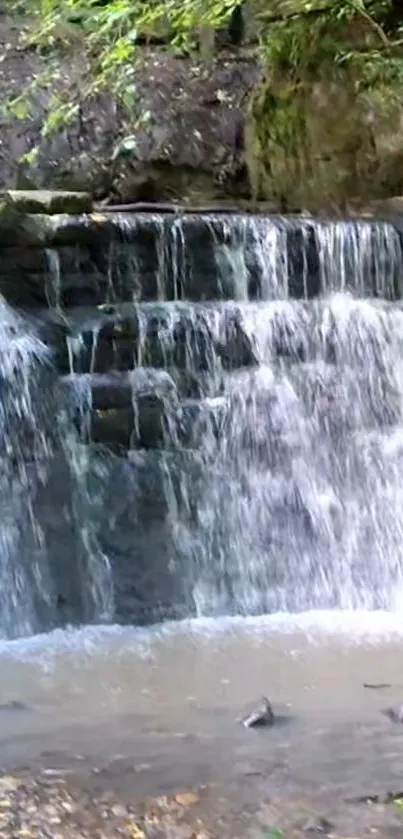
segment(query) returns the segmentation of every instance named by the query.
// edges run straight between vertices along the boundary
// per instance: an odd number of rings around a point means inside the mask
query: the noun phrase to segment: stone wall
[[[333,223],[304,218],[258,216],[96,212],[89,194],[11,193],[2,196],[0,208],[0,294],[23,315],[22,330],[32,331],[47,347],[53,364],[35,392],[35,406],[46,408],[46,434],[57,426],[54,415],[64,409],[67,417],[35,504],[54,581],[54,599],[46,600],[46,626],[93,618],[88,598],[88,564],[76,550],[77,533],[91,533],[102,554],[110,556],[115,596],[115,619],[138,623],[193,614],[194,590],[200,571],[197,554],[200,499],[205,498],[228,421],[228,372],[240,375],[258,368],[262,350],[275,366],[309,363],[315,314],[327,289],[324,244],[330,244],[327,267],[341,289],[356,292],[354,282],[367,284],[359,293],[380,296],[388,301],[403,298],[401,224],[350,221],[335,232]],[[294,319],[286,298],[313,302],[306,318]],[[37,467],[29,459],[30,436],[27,451],[18,449],[23,476]],[[324,351],[331,360],[336,350],[329,335]],[[394,394],[387,394],[392,421],[397,410]],[[220,565],[211,562],[211,575],[221,576]],[[282,448],[273,447],[273,458],[281,457]],[[64,450],[64,436],[75,438]],[[3,332],[3,361],[8,346]],[[399,201],[394,201],[391,212],[399,212]],[[270,421],[269,404],[262,407]],[[341,268],[334,270],[335,253]]]

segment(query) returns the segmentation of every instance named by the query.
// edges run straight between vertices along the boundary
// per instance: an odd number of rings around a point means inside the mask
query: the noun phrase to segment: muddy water
[[[0,649],[0,725],[1,765],[7,768],[29,766],[64,772],[82,772],[119,779],[120,787],[135,782],[137,794],[153,794],[201,784],[225,784],[235,797],[250,800],[270,784],[271,793],[297,795],[310,790],[333,790],[344,795],[360,795],[403,788],[403,726],[393,725],[382,713],[383,707],[403,701],[403,620],[391,615],[313,614],[294,619],[280,618],[166,625],[149,631],[123,628],[88,628],[4,644]],[[247,731],[237,721],[243,711],[263,694],[270,696],[278,720],[274,729]],[[366,688],[363,683],[391,685],[377,689]],[[22,703],[15,708],[7,706],[10,702]]]

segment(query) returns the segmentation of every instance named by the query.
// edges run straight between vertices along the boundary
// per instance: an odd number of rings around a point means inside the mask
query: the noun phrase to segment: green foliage
[[[27,11],[33,15],[35,23],[27,37],[27,42],[43,50],[51,48],[60,50],[73,43],[81,46],[88,60],[88,74],[93,79],[89,85],[89,92],[96,92],[106,87],[115,91],[124,104],[131,105],[136,92],[133,78],[139,38],[144,39],[155,34],[164,33],[173,50],[188,50],[193,44],[195,33],[200,26],[218,27],[227,20],[236,5],[236,0],[184,0],[180,3],[175,0],[63,0],[24,0],[17,0],[20,10],[25,5]]]
[[[301,13],[285,17],[271,24],[267,32],[267,38],[263,37],[263,47],[268,67],[284,76],[305,80],[344,65],[356,69],[357,82],[363,86],[375,84],[382,75],[387,83],[401,77],[403,73],[403,63],[401,55],[397,57],[393,52],[396,42],[382,27],[382,21],[392,9],[392,0],[333,0],[328,8],[316,9],[313,3],[307,0]]]
[[[371,172],[376,164],[376,155],[371,126],[373,118],[385,120],[402,110],[403,48],[402,33],[392,14],[394,8],[392,0],[334,0],[327,8],[316,3],[304,3],[305,8],[297,14],[288,14],[272,22],[270,29],[262,33],[262,47],[267,69],[265,79],[251,101],[252,147],[249,151],[249,159],[254,159],[253,182],[255,197],[275,196],[282,201],[286,195],[296,207],[323,203],[324,195],[337,206],[345,190],[360,189],[361,182],[372,177]]]
[[[136,66],[141,54],[138,43],[156,35],[162,36],[167,48],[174,53],[189,53],[194,49],[198,34],[203,27],[218,28],[228,20],[240,0],[96,0],[12,0],[13,8],[30,16],[32,23],[27,34],[21,36],[27,46],[34,47],[43,56],[46,69],[27,90],[3,107],[20,119],[28,119],[32,113],[32,96],[37,88],[53,89],[42,131],[44,137],[61,130],[78,117],[82,100],[108,90],[131,115],[130,136],[123,138],[115,150],[114,159],[136,153],[136,127],[149,123],[151,114],[142,114],[136,87]],[[303,137],[305,92],[313,79],[325,76],[350,77],[358,92],[381,91],[380,98],[392,87],[403,82],[403,59],[399,47],[403,33],[396,24],[392,32],[387,27],[394,0],[246,0],[256,6],[256,19],[260,37],[260,52],[268,68],[263,97],[259,91],[252,105],[255,121],[261,121],[262,129],[260,140],[273,148],[280,144],[285,152],[295,145],[295,135]],[[64,80],[59,70],[73,46],[77,57],[77,72]],[[280,95],[274,83],[276,79],[286,80],[286,87]],[[28,163],[36,160],[36,151],[32,150],[24,157]],[[269,113],[272,128],[267,129]]]
[[[105,90],[109,91],[122,106],[130,111],[133,127],[149,122],[151,116],[140,112],[136,86],[136,63],[139,57],[138,40],[145,41],[154,35],[161,35],[174,53],[190,51],[194,46],[196,33],[203,27],[217,28],[227,21],[237,4],[237,0],[176,0],[62,0],[14,0],[12,6],[14,10],[30,16],[31,22],[28,32],[21,36],[24,46],[35,49],[44,57],[47,68],[28,89],[4,105],[3,109],[18,119],[28,119],[32,114],[32,97],[35,91],[55,83],[56,91],[51,97],[42,130],[43,137],[62,130],[78,116],[80,104],[85,98],[90,98]],[[62,79],[57,69],[73,46],[81,68],[80,79]],[[115,158],[134,152],[136,144],[132,137],[127,137],[115,151]],[[36,150],[31,150],[24,158],[26,162],[36,160]]]

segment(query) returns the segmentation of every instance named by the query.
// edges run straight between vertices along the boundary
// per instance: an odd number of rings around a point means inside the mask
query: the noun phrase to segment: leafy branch
[[[131,114],[131,134],[121,141],[115,152],[115,157],[135,152],[136,140],[132,125],[148,123],[151,114],[142,114],[136,83],[136,70],[141,52],[138,44],[148,42],[158,34],[172,53],[189,53],[194,49],[202,28],[214,30],[226,23],[239,5],[238,0],[109,0],[34,0],[14,0],[14,6],[31,16],[32,24],[27,35],[21,36],[24,46],[46,57],[51,56],[54,64],[61,66],[72,49],[78,54],[81,68],[79,81],[59,78],[55,92],[50,98],[42,132],[43,138],[62,130],[78,117],[81,102],[106,90]],[[257,7],[255,19],[259,30],[261,55],[266,62],[269,75],[291,79],[297,86],[321,73],[348,66],[359,76],[358,85],[365,86],[376,84],[377,80],[391,80],[403,77],[403,60],[398,52],[403,40],[398,32],[386,32],[383,24],[392,8],[392,0],[329,0],[328,4],[314,0],[293,0],[285,5],[285,12],[279,3],[266,1],[263,12]],[[30,118],[34,88],[45,87],[46,69],[27,90],[4,106],[19,119]],[[349,31],[360,18],[379,41],[376,45],[373,40],[366,44],[352,42]]]

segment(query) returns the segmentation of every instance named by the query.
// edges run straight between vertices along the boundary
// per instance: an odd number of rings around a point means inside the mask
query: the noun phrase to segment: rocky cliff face
[[[94,197],[118,203],[129,201],[177,201],[198,206],[218,202],[249,202],[251,207],[264,200],[272,209],[292,211],[330,209],[340,211],[403,192],[403,102],[399,87],[386,85],[357,94],[355,78],[342,73],[335,78],[315,78],[302,88],[287,77],[272,79],[270,67],[263,69],[252,45],[218,53],[213,59],[176,58],[163,49],[143,49],[136,76],[140,113],[149,118],[139,123],[137,114],[126,114],[108,94],[82,103],[77,121],[59,133],[46,138],[41,136],[44,116],[52,95],[66,80],[80,87],[80,44],[76,48],[76,61],[68,52],[55,57],[20,48],[19,35],[22,23],[0,14],[0,42],[3,54],[0,71],[3,100],[17,95],[45,70],[53,76],[47,89],[35,90],[30,118],[20,120],[2,114],[0,153],[0,186],[89,190]],[[113,159],[114,150],[123,137],[135,133],[136,147],[122,158]],[[35,145],[40,151],[35,163],[20,163],[21,157]],[[293,0],[286,8],[298,9],[298,2]],[[272,12],[275,18],[279,8],[273,1]]]
[[[398,423],[401,402],[378,358],[389,326],[382,313],[369,317],[360,309],[326,301],[329,291],[380,298],[380,306],[402,298],[402,236],[399,223],[376,221],[319,222],[311,218],[219,214],[95,213],[88,194],[23,193],[4,196],[0,209],[0,376],[3,412],[0,437],[1,499],[5,506],[12,486],[20,488],[19,523],[29,511],[36,528],[30,541],[11,543],[10,558],[24,568],[38,601],[35,631],[65,622],[110,618],[137,623],[192,614],[201,602],[206,613],[231,609],[231,597],[244,597],[230,517],[210,517],[213,504],[237,498],[261,505],[254,483],[243,484],[243,462],[275,476],[277,468],[287,472],[305,439],[309,441],[313,414],[329,429],[329,409],[338,434],[337,411],[332,415],[329,405],[340,406],[344,433],[350,435],[360,411],[378,428]],[[290,535],[289,516],[301,538],[312,520],[298,498],[287,491],[283,501],[279,495],[268,528],[267,545],[275,525],[283,536],[273,540],[273,551]],[[294,411],[297,392],[304,406],[304,425]],[[16,626],[12,610],[7,632],[25,631],[26,623]],[[260,608],[266,609],[267,584],[259,585]],[[39,584],[32,557],[41,547]],[[33,488],[32,509],[27,507],[27,475]],[[110,558],[114,601],[111,592],[104,557]],[[338,391],[342,365],[350,372]],[[364,383],[356,389],[355,370]],[[377,369],[376,391],[370,390]],[[25,616],[24,589],[20,606]]]
[[[257,61],[246,52],[222,54],[219,60],[197,61],[172,57],[165,52],[144,49],[136,80],[141,104],[139,113],[150,116],[145,124],[136,130],[136,151],[118,163],[112,161],[113,151],[121,138],[133,132],[137,117],[123,112],[111,96],[101,96],[95,101],[83,102],[78,120],[60,134],[43,139],[40,132],[50,97],[63,83],[63,75],[72,76],[71,55],[60,59],[61,73],[46,90],[34,91],[32,112],[27,119],[21,121],[2,115],[0,161],[0,186],[30,185],[36,188],[87,189],[98,198],[111,197],[118,201],[179,199],[202,203],[217,199],[250,196],[248,169],[246,164],[244,138],[248,96],[261,76]],[[0,14],[0,43],[3,55],[0,71],[3,100],[17,95],[32,82],[37,74],[53,68],[50,56],[40,56],[19,46],[20,24]],[[20,165],[18,160],[34,145],[39,145],[39,157],[34,165]],[[74,82],[80,83],[79,73]],[[77,66],[80,56],[78,47]]]

